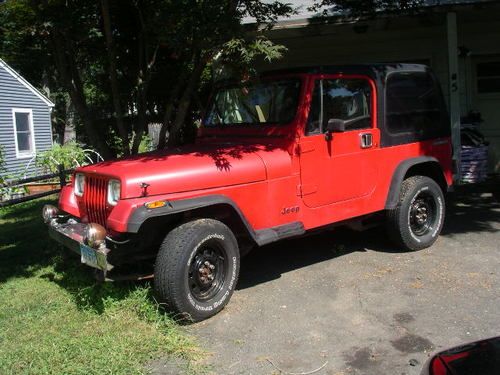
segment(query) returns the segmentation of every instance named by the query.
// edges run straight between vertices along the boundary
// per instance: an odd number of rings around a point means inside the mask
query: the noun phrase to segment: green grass
[[[52,200],[46,199],[27,203],[0,210],[0,374],[140,374],[146,372],[148,361],[164,356],[177,356],[186,359],[188,363],[201,355],[192,339],[185,334],[179,326],[159,310],[152,296],[149,284],[125,283],[96,284],[90,269],[79,264],[79,258],[71,257],[47,236],[47,230],[40,217],[42,205]]]

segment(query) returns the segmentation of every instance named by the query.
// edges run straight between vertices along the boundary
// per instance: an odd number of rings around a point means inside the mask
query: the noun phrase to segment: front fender
[[[229,198],[223,195],[210,195],[206,196],[176,200],[166,200],[166,206],[155,209],[148,209],[144,204],[134,209],[129,217],[127,225],[127,232],[133,233],[137,233],[142,224],[148,219],[155,217],[170,215],[178,213],[191,211],[197,209],[211,206],[219,204],[226,204],[231,206],[235,210],[242,220],[247,228],[253,231],[250,225],[243,214],[235,203]]]
[[[151,218],[171,215],[219,205],[227,205],[231,207],[238,216],[253,241],[260,246],[285,238],[302,235],[305,231],[302,222],[294,222],[274,227],[258,230],[254,230],[235,202],[225,195],[214,194],[205,196],[175,200],[170,200],[164,199],[166,205],[160,208],[152,209],[148,209],[144,204],[151,201],[151,197],[139,199],[121,201],[112,212],[108,219],[108,227],[119,232],[137,233],[146,220]],[[160,198],[154,200],[163,200]]]

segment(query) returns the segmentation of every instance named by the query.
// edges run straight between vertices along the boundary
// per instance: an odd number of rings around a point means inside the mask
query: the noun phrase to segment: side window
[[[329,120],[334,119],[344,120],[346,125],[346,131],[371,128],[372,98],[371,87],[368,80],[362,79],[339,78],[335,79],[316,80],[315,84],[309,116],[306,130],[307,134],[315,134],[325,130]]]
[[[440,90],[432,76],[424,72],[412,72],[408,73],[396,73],[390,74],[387,80],[386,97],[386,124],[388,132],[392,135],[409,135],[418,138],[424,138],[439,129],[446,125],[446,112],[443,106]]]

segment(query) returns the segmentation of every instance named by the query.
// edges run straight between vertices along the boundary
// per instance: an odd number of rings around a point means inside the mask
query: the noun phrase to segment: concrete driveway
[[[206,361],[215,374],[279,374],[309,372],[325,365],[317,374],[408,374],[418,374],[430,352],[465,342],[500,334],[500,206],[490,196],[462,199],[449,208],[443,235],[432,248],[416,252],[397,252],[387,240],[382,229],[375,229],[359,233],[341,229],[266,246],[244,258],[238,288],[225,310],[217,316],[187,328],[211,354]],[[166,368],[157,364],[155,373],[168,373]]]

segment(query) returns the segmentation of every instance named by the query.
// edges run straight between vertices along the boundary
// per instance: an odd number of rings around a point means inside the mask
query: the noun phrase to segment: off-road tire
[[[237,241],[233,233],[224,223],[211,219],[199,219],[180,225],[168,233],[161,245],[156,260],[154,274],[154,286],[155,292],[160,302],[165,304],[168,311],[174,313],[176,317],[194,322],[206,319],[220,312],[228,302],[235,288],[238,279],[240,264],[240,259]],[[211,276],[215,277],[214,288],[206,291],[205,296],[201,291],[200,285],[204,288],[211,281],[207,281],[206,272],[212,272],[204,266],[206,259],[210,259],[207,265],[214,266]],[[203,268],[205,273],[196,273],[192,270],[200,262],[199,270]]]
[[[398,203],[396,207],[387,211],[387,221],[386,225],[389,236],[394,243],[406,250],[414,251],[430,247],[437,239],[441,231],[444,222],[445,210],[445,202],[442,190],[438,184],[431,178],[424,176],[414,176],[404,180],[402,184]],[[420,223],[422,220],[422,213],[429,219],[428,222]],[[428,206],[418,217],[419,213],[419,209],[426,208],[423,206]],[[419,206],[420,201],[425,202]]]

